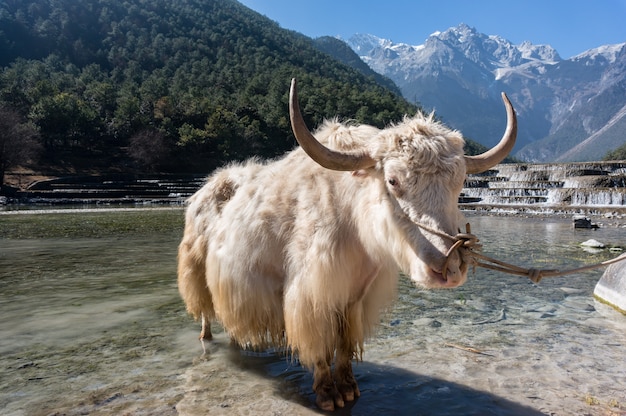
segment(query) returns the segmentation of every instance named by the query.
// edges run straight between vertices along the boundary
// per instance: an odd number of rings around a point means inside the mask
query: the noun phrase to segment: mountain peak
[[[571,60],[576,61],[585,60],[589,60],[594,61],[599,59],[603,59],[610,63],[614,63],[620,54],[626,54],[626,43],[617,44],[605,45],[595,48],[591,49],[573,57]]]
[[[516,47],[521,53],[523,58],[532,61],[543,61],[547,63],[555,63],[562,60],[558,53],[554,48],[549,45],[535,45],[528,41],[524,41]]]
[[[517,45],[498,35],[487,35],[464,23],[442,31],[433,32],[421,46],[396,43],[370,35],[353,36],[348,43],[372,69],[392,79],[407,99],[420,102],[427,109],[436,108],[439,116],[469,137],[482,137],[482,145],[494,145],[499,133],[499,126],[484,113],[498,112],[501,107],[499,91],[507,91],[514,102],[520,118],[520,128],[518,134],[518,156],[532,161],[549,161],[588,136],[594,135],[607,122],[607,118],[626,105],[623,86],[626,78],[626,43],[595,48],[568,60],[563,60],[551,45],[536,45],[527,40]],[[617,128],[600,131],[606,146],[596,141],[595,156],[577,156],[601,158],[613,143]]]
[[[454,39],[462,43],[472,39],[473,38],[480,35],[478,31],[475,28],[471,27],[464,23],[460,23],[459,25],[450,28],[441,33],[437,36],[441,39]]]
[[[448,54],[461,53],[467,59],[489,71],[495,73],[500,70],[520,65],[527,62],[541,62],[547,64],[553,64],[561,60],[557,51],[548,45],[534,45],[530,42],[526,41],[519,45],[514,45],[509,41],[497,35],[486,35],[481,33],[475,28],[463,23],[442,31],[437,31],[431,34],[422,45],[409,45],[401,43],[397,43],[368,34],[355,34],[347,42],[351,48],[367,62],[375,57],[379,58],[383,56],[395,60],[410,59],[411,61],[429,59],[442,59],[444,52],[442,48],[447,48]],[[450,55],[446,60],[458,60]],[[403,58],[402,50],[406,53]]]
[[[350,37],[346,42],[358,55],[363,56],[370,54],[375,48],[382,47],[390,47],[394,44],[391,40],[380,38],[374,35],[368,34],[361,34],[357,33]]]

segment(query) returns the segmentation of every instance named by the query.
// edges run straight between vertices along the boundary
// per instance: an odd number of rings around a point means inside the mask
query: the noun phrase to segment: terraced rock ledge
[[[483,211],[499,210],[504,211],[537,213],[598,214],[613,213],[622,215],[626,214],[626,161],[612,161],[610,162],[589,162],[554,164],[501,164],[486,172],[468,177],[459,201],[462,208]]]
[[[460,207],[465,210],[509,213],[587,215],[607,215],[626,216],[626,161],[590,162],[555,164],[501,164],[486,172],[468,177],[459,200]],[[206,174],[152,175],[115,174],[98,176],[73,176],[37,181],[22,190],[15,189],[0,196],[0,203],[39,204],[143,204],[147,203],[180,204],[203,185]]]
[[[20,190],[15,189],[11,192],[5,192],[2,202],[6,204],[46,204],[51,205],[74,204],[142,204],[149,203],[172,204],[181,204],[198,189],[203,185],[205,175],[190,174],[184,175],[147,175],[115,174],[98,176],[70,176],[38,181],[29,185],[26,189]]]

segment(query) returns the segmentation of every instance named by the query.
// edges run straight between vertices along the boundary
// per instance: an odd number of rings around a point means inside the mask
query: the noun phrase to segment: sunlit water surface
[[[199,325],[186,315],[176,287],[176,251],[183,227],[183,209],[148,209],[127,211],[81,211],[0,214],[0,411],[3,415],[96,414],[164,415],[251,414],[316,414],[311,375],[287,357],[268,351],[260,353],[242,352],[229,344],[228,337],[216,326],[216,341],[203,345],[198,341]],[[354,365],[362,396],[335,414],[372,415],[441,415],[626,414],[626,317],[595,301],[591,293],[603,269],[560,278],[544,279],[538,286],[523,278],[479,269],[462,288],[446,291],[425,291],[416,289],[403,277],[395,309],[383,316],[378,336],[367,343],[363,362]],[[614,245],[626,245],[626,229],[573,230],[570,221],[558,220],[469,216],[473,232],[481,238],[485,254],[523,266],[566,269],[604,260],[616,254],[583,252],[578,244],[590,238]]]

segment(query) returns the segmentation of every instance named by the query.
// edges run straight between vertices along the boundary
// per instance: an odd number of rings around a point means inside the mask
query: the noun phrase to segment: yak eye
[[[389,185],[392,185],[390,186],[394,187],[398,185],[398,181],[394,178],[390,178],[388,181]]]

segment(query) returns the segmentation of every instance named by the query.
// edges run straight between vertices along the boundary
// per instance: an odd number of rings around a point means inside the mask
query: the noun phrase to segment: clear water
[[[177,209],[0,213],[0,410],[3,415],[97,415],[316,414],[311,375],[283,355],[268,351],[262,354],[242,352],[230,345],[227,336],[216,327],[216,341],[203,345],[198,341],[199,325],[186,315],[176,287],[176,249],[182,233],[183,210]],[[397,302],[393,310],[383,316],[378,336],[367,343],[363,362],[354,365],[362,396],[336,415],[443,415],[626,414],[626,317],[595,301],[591,293],[603,269],[567,277],[546,279],[536,286],[527,279],[479,269],[462,288],[448,291],[419,291],[402,277]],[[626,228],[613,227],[594,230],[572,230],[570,220],[469,216],[473,232],[482,239],[485,254],[523,266],[566,269],[604,260],[615,254],[584,252],[577,244],[592,237],[607,244],[626,246]],[[474,348],[483,354],[457,348]]]

